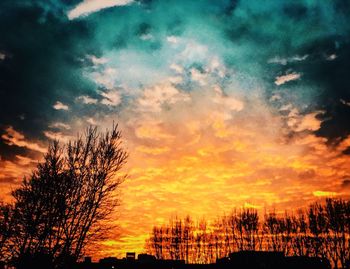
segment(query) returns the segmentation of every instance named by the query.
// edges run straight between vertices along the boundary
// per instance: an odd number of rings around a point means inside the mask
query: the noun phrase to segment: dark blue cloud
[[[92,83],[82,76],[82,68],[84,64],[81,60],[87,53],[96,51],[91,42],[92,36],[85,22],[69,22],[62,11],[58,17],[57,11],[51,11],[38,3],[32,4],[8,1],[1,2],[0,29],[3,34],[0,39],[0,50],[6,55],[4,60],[0,62],[0,85],[1,115],[0,121],[1,125],[11,125],[22,130],[29,136],[42,136],[41,131],[46,127],[49,120],[55,117],[59,117],[61,112],[55,111],[52,107],[57,100],[70,104],[73,96],[92,91]]]

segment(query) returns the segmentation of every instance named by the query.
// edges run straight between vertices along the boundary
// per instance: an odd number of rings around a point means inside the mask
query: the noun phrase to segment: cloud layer
[[[173,214],[189,214],[211,218],[236,206],[274,207],[278,210],[301,207],[306,203],[326,196],[349,197],[350,115],[350,76],[350,46],[348,17],[350,6],[346,0],[262,2],[258,1],[175,1],[137,0],[75,1],[15,1],[3,0],[0,5],[0,29],[3,34],[0,41],[0,184],[3,197],[8,197],[9,191],[36,165],[50,140],[58,138],[65,143],[89,125],[96,125],[103,129],[119,121],[130,156],[126,171],[131,175],[123,187],[118,231],[112,231],[109,239],[100,246],[102,252],[95,251],[94,255],[118,255],[126,251],[141,250],[151,226],[165,221]]]

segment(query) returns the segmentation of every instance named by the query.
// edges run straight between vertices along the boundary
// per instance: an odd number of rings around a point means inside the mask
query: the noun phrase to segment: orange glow
[[[292,127],[283,124],[286,119],[271,110],[257,99],[254,103],[255,107],[242,115],[240,111],[246,104],[237,97],[230,101],[223,101],[224,97],[214,89],[203,96],[195,92],[185,96],[180,95],[172,88],[167,95],[143,96],[143,105],[147,105],[147,113],[136,106],[127,113],[119,115],[120,123],[125,141],[124,145],[130,153],[128,163],[123,170],[129,175],[121,190],[121,204],[115,218],[119,229],[111,230],[108,239],[94,246],[91,254],[96,258],[107,256],[123,256],[126,251],[142,252],[146,238],[154,225],[166,223],[170,217],[175,215],[184,216],[189,214],[195,219],[206,217],[209,221],[230,211],[235,207],[257,208],[262,214],[265,208],[279,211],[300,208],[317,199],[327,196],[348,197],[348,193],[342,186],[342,182],[350,173],[350,156],[340,153],[349,146],[350,137],[335,147],[327,146],[325,139],[315,135],[311,132],[320,126],[320,121],[315,118],[316,114],[298,115],[296,126]],[[2,162],[1,178],[16,177],[18,183],[21,177],[33,167],[36,162],[18,155],[18,160]],[[160,114],[159,99],[170,98],[168,105]],[[21,145],[28,145],[37,147],[37,143],[27,143],[23,137],[19,137]],[[112,116],[101,123],[102,129],[110,125]],[[294,136],[286,139],[289,128],[296,128]],[[9,194],[8,188],[1,193]],[[217,97],[221,98],[219,103]]]

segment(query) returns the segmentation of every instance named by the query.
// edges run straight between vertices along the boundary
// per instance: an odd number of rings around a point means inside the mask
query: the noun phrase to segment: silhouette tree
[[[259,226],[259,218],[257,210],[251,209],[246,209],[244,208],[238,215],[238,224],[239,230],[242,234],[243,241],[244,241],[243,245],[243,249],[246,250],[257,250],[258,245],[259,241],[257,238],[258,238]]]
[[[269,250],[274,251],[282,251],[284,250],[282,237],[284,233],[284,222],[283,218],[281,218],[277,217],[276,213],[274,212],[265,215],[264,228],[267,234],[268,234],[267,239],[267,245]]]
[[[220,217],[211,223],[205,220],[201,220],[195,223],[189,216],[182,220],[177,218],[170,221],[168,226],[154,227],[153,232],[146,245],[147,252],[163,259],[183,259],[188,263],[205,263],[214,262],[219,258],[227,257],[231,251],[254,251],[258,250],[279,251],[289,256],[303,256],[316,257],[329,260],[334,268],[349,268],[350,260],[350,202],[339,199],[326,199],[325,203],[313,203],[303,210],[298,210],[296,214],[290,213],[278,214],[274,211],[265,213],[264,219],[260,220],[257,210],[244,208],[239,210],[233,210],[230,214]]]
[[[13,211],[11,205],[7,205],[2,203],[0,205],[0,259],[1,261],[5,261],[9,259],[10,257],[9,253],[10,255],[13,246],[10,243],[10,238],[13,236],[14,232],[14,227],[12,222],[13,220],[12,215]]]
[[[184,220],[183,234],[184,250],[185,259],[186,263],[189,263],[189,259],[192,252],[192,246],[194,233],[193,235],[193,222],[190,216],[187,216]]]
[[[329,231],[327,243],[329,247],[328,254],[333,262],[336,269],[339,266],[345,269],[350,260],[350,232],[349,228],[350,212],[350,202],[348,201],[332,199],[327,199],[325,207],[325,213],[328,223],[327,223]]]
[[[18,263],[29,257],[44,255],[51,257],[56,268],[67,268],[71,262],[75,262],[81,255],[84,248],[87,243],[101,235],[103,231],[102,223],[118,204],[118,197],[116,191],[126,177],[118,175],[128,156],[121,146],[121,134],[116,125],[111,130],[104,133],[99,133],[96,128],[89,127],[83,135],[78,136],[76,140],[61,146],[59,142],[55,141],[50,145],[43,162],[39,164],[29,179],[25,178],[20,187],[13,192],[14,203],[12,207],[1,209],[1,220],[9,216],[7,221],[14,227],[6,241],[5,245],[14,246],[12,250],[12,256],[17,257]],[[1,227],[1,236],[5,239],[7,227]],[[10,213],[6,215],[7,209]]]
[[[319,203],[315,203],[309,206],[308,215],[309,228],[311,237],[310,236],[310,241],[312,248],[312,252],[315,257],[320,256],[325,257],[325,251],[326,245],[325,238],[329,237],[328,232],[329,226],[328,228],[326,213],[323,206]]]

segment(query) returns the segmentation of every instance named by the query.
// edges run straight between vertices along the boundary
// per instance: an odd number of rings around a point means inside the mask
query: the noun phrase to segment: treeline
[[[296,213],[286,213],[280,216],[274,212],[267,213],[261,218],[256,209],[244,208],[239,210],[235,209],[230,214],[220,217],[215,221],[211,223],[205,220],[195,221],[189,216],[183,219],[175,217],[166,226],[154,227],[146,244],[147,253],[154,255],[159,259],[167,259],[184,260],[188,263],[213,263],[219,258],[226,257],[230,253],[236,251],[251,250],[280,251],[287,255],[291,255],[327,258],[334,268],[350,266],[350,202],[339,199],[328,199],[323,203],[312,203],[306,210],[301,210]]]

